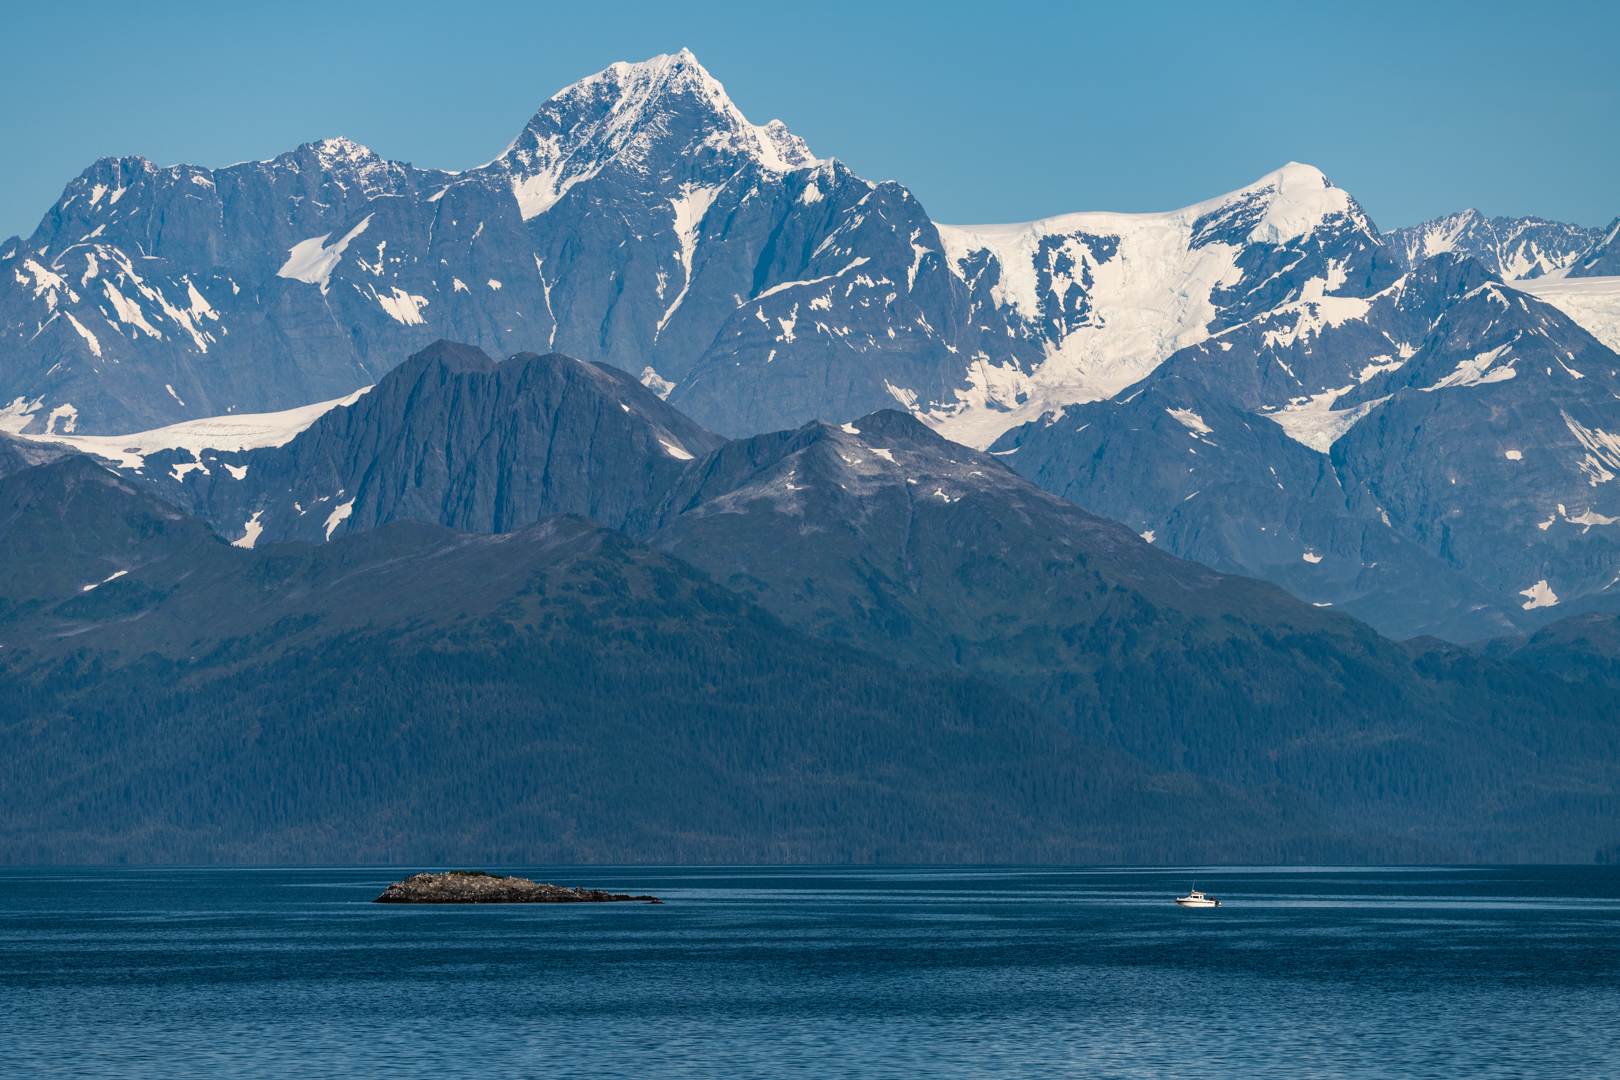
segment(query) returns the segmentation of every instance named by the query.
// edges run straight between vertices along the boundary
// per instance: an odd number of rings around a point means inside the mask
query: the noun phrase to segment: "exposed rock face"
[[[71,451],[66,448],[19,439],[0,433],[0,477],[8,476],[40,464],[46,464],[68,455]]]
[[[642,901],[652,903],[663,903],[655,897],[608,893],[602,890],[571,888],[536,882],[526,878],[493,876],[480,872],[454,871],[440,874],[423,873],[389,885],[374,903],[457,904],[482,903],[558,903]]]
[[[1471,209],[1383,234],[1382,239],[1393,256],[1409,269],[1436,255],[1474,256],[1505,279],[1534,278],[1562,271],[1578,277],[1580,264],[1588,260],[1605,239],[1606,231],[1535,217],[1499,217],[1487,219],[1479,210]]]
[[[1597,277],[1620,275],[1620,216],[1602,231],[1601,238],[1582,259],[1579,265],[1571,270],[1568,276],[1572,278]]]

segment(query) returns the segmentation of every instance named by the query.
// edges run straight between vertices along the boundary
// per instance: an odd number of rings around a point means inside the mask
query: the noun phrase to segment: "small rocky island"
[[[452,871],[438,874],[422,873],[389,885],[374,903],[426,904],[537,903],[622,902],[638,901],[659,904],[663,902],[655,897],[608,893],[601,890],[564,887],[540,883],[521,877],[504,877],[480,871]]]

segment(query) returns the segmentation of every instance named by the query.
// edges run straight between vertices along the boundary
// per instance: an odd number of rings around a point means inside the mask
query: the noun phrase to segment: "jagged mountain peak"
[[[379,155],[369,148],[342,135],[323,139],[304,145],[318,156],[324,162],[335,164],[365,165],[382,160]]]
[[[343,136],[336,136],[304,144],[289,154],[283,154],[268,162],[273,167],[288,168],[301,173],[311,164],[340,188],[346,190],[350,184],[357,185],[365,198],[401,194],[408,186],[407,175],[412,171],[409,165],[384,158],[368,147]]]
[[[1414,262],[1455,251],[1461,238],[1467,235],[1470,230],[1488,226],[1489,222],[1481,212],[1473,208],[1468,209],[1430,221],[1414,229],[1396,231],[1395,235],[1399,235],[1408,261]]]
[[[1598,230],[1537,217],[1488,217],[1478,210],[1472,208],[1392,231],[1383,238],[1394,255],[1410,266],[1446,254],[1467,254],[1481,259],[1505,280],[1533,279],[1574,274],[1574,268],[1594,247],[1599,235]]]
[[[242,162],[216,169],[185,163],[161,166],[139,155],[100,158],[66,186],[55,208],[42,221],[34,236],[42,241],[64,224],[83,226],[85,231],[71,236],[78,246],[93,241],[109,243],[103,236],[134,228],[150,242],[163,232],[135,220],[150,211],[153,198],[184,197],[219,205],[219,185],[238,190],[254,176],[272,185],[285,182],[318,190],[328,184],[358,200],[403,193],[409,186],[410,165],[385,159],[369,148],[346,137],[339,136],[306,143],[267,160]],[[175,212],[166,206],[161,215],[167,220]],[[326,203],[317,198],[314,209],[318,212]]]
[[[53,211],[57,215],[66,214],[76,201],[83,200],[81,206],[72,212],[77,216],[98,211],[109,213],[131,187],[146,177],[155,175],[161,171],[156,164],[139,155],[103,157],[97,160],[66,185]],[[46,216],[35,236],[51,221],[51,215]]]
[[[747,161],[778,173],[819,163],[806,144],[777,119],[761,126],[751,123],[688,49],[672,55],[660,55],[639,63],[619,62],[562,90],[545,103],[503,155],[491,164],[508,173],[525,221],[549,209],[576,183],[594,176],[612,162],[643,172],[655,160],[671,160],[659,147],[677,150],[676,159],[714,160],[732,169]]]

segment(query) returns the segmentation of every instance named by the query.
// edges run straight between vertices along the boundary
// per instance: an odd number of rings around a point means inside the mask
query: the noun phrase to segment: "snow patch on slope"
[[[67,312],[67,318],[79,335],[83,338],[93,354],[98,358],[102,357],[102,350],[98,338],[71,314]]]
[[[1589,486],[1594,487],[1613,479],[1620,473],[1620,436],[1608,433],[1600,428],[1592,429],[1585,426],[1564,411],[1560,411],[1568,429],[1586,451],[1583,460],[1577,463],[1577,468],[1587,477]]]
[[[302,241],[289,249],[289,257],[277,272],[277,276],[319,286],[323,295],[328,291],[330,276],[350,242],[366,230],[373,216],[369,214],[332,246],[324,246],[331,232]]]
[[[325,523],[325,540],[330,541],[334,532],[342,522],[351,517],[354,504],[357,499],[351,498],[348,502],[338,505],[329,516]]]
[[[658,323],[654,335],[655,342],[665,326],[684,300],[689,290],[692,278],[692,258],[696,247],[698,230],[716,196],[722,189],[721,185],[703,186],[688,183],[682,185],[680,195],[671,201],[674,216],[673,225],[680,248],[675,254],[684,274],[683,286]]]
[[[428,305],[428,300],[424,297],[411,294],[395,286],[389,296],[374,293],[379,304],[390,317],[402,325],[422,325],[425,321],[420,314],[420,310]]]
[[[1499,367],[1492,366],[1511,351],[1513,342],[1459,362],[1454,370],[1431,386],[1421,388],[1425,393],[1453,387],[1467,387],[1506,381],[1516,377],[1517,373],[1512,365],[1517,358],[1508,356],[1505,364]]]
[[[1331,407],[1333,402],[1350,388],[1340,390],[1332,390],[1311,397],[1308,402],[1288,406],[1281,410],[1259,415],[1278,424],[1290,438],[1320,453],[1328,453],[1332,445],[1377,406],[1388,400],[1388,395],[1349,409],[1335,411]]]
[[[1192,410],[1167,408],[1166,411],[1179,422],[1193,432],[1200,434],[1210,434],[1214,431],[1205,423],[1200,415]]]
[[[30,434],[21,437],[40,442],[70,445],[88,454],[118,463],[121,467],[138,470],[144,467],[146,455],[167,449],[187,449],[196,454],[203,450],[236,451],[285,445],[331,409],[351,405],[370,390],[369,385],[342,398],[275,413],[255,414],[231,414],[189,421],[149,431],[122,435],[64,435]],[[7,416],[5,410],[0,410],[0,422]]]
[[[260,521],[264,511],[258,511],[253,514],[250,520],[244,523],[244,536],[232,542],[232,546],[251,550],[255,545],[258,538],[263,533],[263,526]]]
[[[33,421],[35,415],[43,406],[43,397],[30,401],[21,395],[9,403],[0,407],[0,430],[19,435],[23,428]]]
[[[1509,287],[1532,295],[1558,309],[1610,349],[1620,353],[1620,276],[1566,279],[1541,278],[1510,282]]]
[[[1559,602],[1558,598],[1545,579],[1539,581],[1528,589],[1518,593],[1529,598],[1522,606],[1526,611],[1544,607],[1556,606]]]

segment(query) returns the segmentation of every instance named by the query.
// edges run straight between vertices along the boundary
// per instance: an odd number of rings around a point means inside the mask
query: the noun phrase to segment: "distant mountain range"
[[[1409,268],[1440,254],[1467,255],[1478,259],[1504,280],[1532,280],[1548,276],[1578,278],[1620,274],[1620,217],[1602,230],[1537,218],[1488,218],[1472,209],[1384,234],[1383,241]]]
[[[561,91],[490,164],[460,174],[411,168],[339,139],[219,170],[104,158],[72,183],[32,237],[0,245],[0,680],[8,744],[26,765],[0,809],[35,848],[200,859],[210,850],[368,857],[532,834],[524,858],[1001,858],[1585,858],[1616,843],[1613,613],[1620,611],[1620,278],[1619,231],[1466,213],[1386,235],[1317,169],[1293,162],[1240,190],[1172,213],[1067,215],[1019,225],[938,225],[900,184],[866,182],[774,123],[753,126],[689,52],[611,68]],[[485,809],[430,826],[448,794],[349,802],[336,763],[415,739],[455,777],[530,808],[499,826]],[[195,804],[198,789],[167,776],[166,724],[209,752],[181,770],[265,799],[224,825],[149,816],[145,840],[106,830],[138,805]],[[734,792],[769,775],[773,793],[672,817],[624,777],[677,799],[687,772]],[[529,750],[457,749],[459,701],[487,701]],[[699,687],[680,733],[635,728],[661,687]],[[324,777],[293,821],[261,785],[284,769]],[[975,766],[931,794],[936,740],[961,733]],[[638,808],[630,818],[570,816],[583,789]],[[822,731],[900,755],[878,794],[885,753],[833,750]],[[1225,839],[1201,839],[1172,809],[1184,797]],[[228,716],[257,750],[217,741],[209,718]],[[432,786],[402,750],[387,783]],[[658,748],[652,773],[619,755],[625,739]],[[313,719],[358,693],[354,726]],[[150,716],[126,745],[106,717]],[[351,809],[368,838],[332,839]],[[569,670],[567,695],[544,690],[546,670]],[[319,767],[299,746],[342,745]],[[102,793],[75,810],[85,777]],[[969,827],[978,800],[1000,808]]]
[[[436,338],[464,341],[497,356],[559,353],[626,371],[699,425],[733,438],[902,407],[954,440],[1000,454],[1023,475],[1176,553],[1224,571],[1266,577],[1312,603],[1337,605],[1397,638],[1426,632],[1461,641],[1532,629],[1572,610],[1611,608],[1620,562],[1611,474],[1620,473],[1611,371],[1620,369],[1620,220],[1600,230],[1535,219],[1487,219],[1474,211],[1382,235],[1352,197],[1309,166],[1291,164],[1236,192],[1168,214],[1071,214],[1022,225],[939,226],[898,183],[869,184],[774,123],[753,126],[689,52],[609,68],[558,93],[493,162],[462,174],[412,168],[337,138],[220,170],[104,158],[76,179],[31,238],[0,243],[0,429],[27,435],[113,436],[206,419],[228,435],[231,418],[345,399]],[[305,474],[284,492],[308,519]]]

